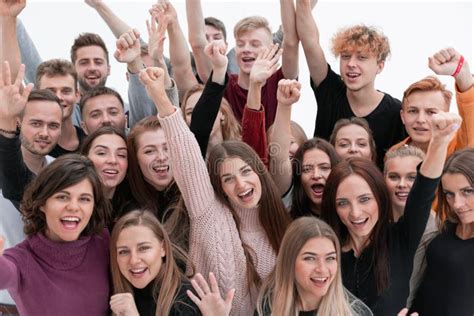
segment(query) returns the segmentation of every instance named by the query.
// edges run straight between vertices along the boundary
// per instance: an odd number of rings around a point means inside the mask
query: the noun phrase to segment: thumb
[[[2,236],[0,236],[0,255],[3,255],[4,245],[4,237]]]

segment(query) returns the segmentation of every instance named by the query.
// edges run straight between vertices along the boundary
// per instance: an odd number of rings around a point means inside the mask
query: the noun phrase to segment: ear
[[[164,246],[164,242],[162,241],[160,242],[161,252],[161,256],[162,258],[166,257],[166,252]]]
[[[110,76],[111,72],[111,67],[109,64],[107,67],[107,76]]]
[[[44,208],[44,206],[40,206],[39,209],[41,212],[45,213]]]
[[[87,127],[84,121],[81,121],[80,123],[81,127],[86,135],[89,135],[89,133],[87,129]]]
[[[400,111],[400,115],[403,125],[405,125],[404,118],[404,111],[402,108]]]
[[[380,74],[384,68],[385,62],[386,61],[382,61],[378,63],[377,66],[377,74]]]

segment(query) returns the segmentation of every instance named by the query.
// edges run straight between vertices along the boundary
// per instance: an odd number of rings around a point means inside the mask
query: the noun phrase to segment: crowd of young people
[[[42,61],[18,17],[26,4],[25,0],[0,1],[1,44],[0,89],[0,234],[0,315],[299,315],[472,315],[474,311],[474,100],[473,77],[467,60],[454,48],[443,48],[429,57],[428,67],[438,76],[453,76],[458,114],[449,111],[452,95],[434,74],[411,84],[400,99],[375,89],[375,81],[390,54],[389,39],[378,29],[360,24],[344,28],[332,38],[332,52],[340,61],[340,75],[332,70],[319,43],[320,31],[313,14],[317,0],[280,0],[281,28],[273,34],[264,16],[243,17],[234,27],[236,47],[229,51],[225,26],[218,18],[204,18],[200,0],[186,0],[188,40],[180,26],[176,10],[170,0],[159,0],[151,6],[147,19],[148,43],[101,0],[86,0],[116,35],[115,59],[127,65],[129,86],[128,103],[105,83],[110,72],[108,49],[98,34],[81,33],[71,46],[71,61],[56,59]],[[291,112],[307,79],[314,93],[317,110],[314,137],[309,140],[297,122],[291,120]],[[311,78],[298,78],[298,51],[301,42]],[[169,41],[169,58],[164,55],[164,41]]]

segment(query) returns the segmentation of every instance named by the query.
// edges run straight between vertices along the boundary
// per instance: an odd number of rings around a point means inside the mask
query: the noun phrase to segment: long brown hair
[[[311,206],[311,201],[304,190],[301,180],[302,168],[303,160],[305,153],[313,149],[319,149],[328,155],[332,169],[340,160],[340,159],[332,145],[322,138],[312,138],[301,145],[296,152],[292,162],[292,181],[293,185],[292,202],[290,213],[293,218],[297,218],[303,216],[309,216],[320,215],[318,214],[313,214]]]
[[[443,170],[443,174],[460,174],[464,176],[472,187],[474,187],[474,148],[466,148],[456,151],[451,155],[450,155],[446,162]],[[455,212],[451,208],[447,202],[442,183],[440,180],[437,196],[438,194],[437,217],[436,219],[439,230],[445,230],[447,222],[454,223],[459,223],[459,219]]]
[[[94,198],[94,209],[87,225],[81,233],[81,237],[100,233],[109,222],[112,210],[110,204],[104,195],[101,181],[92,162],[86,157],[76,154],[68,154],[60,157],[44,168],[32,182],[28,186],[24,194],[20,207],[25,225],[23,230],[27,236],[31,236],[41,232],[45,232],[47,225],[45,215],[46,214],[39,209],[45,205],[47,200],[57,192],[76,184],[86,179],[90,182],[93,190]]]
[[[222,188],[220,174],[220,167],[226,158],[239,158],[249,165],[258,176],[261,183],[262,193],[259,203],[259,220],[274,251],[278,253],[281,242],[286,229],[290,222],[290,218],[283,204],[278,190],[262,161],[251,147],[240,141],[225,141],[222,143],[214,146],[209,155],[207,162],[211,183],[216,193],[218,199],[230,209],[236,224],[240,236],[240,220],[234,209],[231,205]],[[247,274],[249,285],[255,284],[258,285],[260,281],[250,254],[251,248],[243,243],[247,264]]]
[[[186,279],[178,267],[175,260],[175,256],[180,256],[182,260],[188,261],[183,251],[172,244],[167,233],[156,217],[150,211],[140,210],[135,210],[121,217],[116,223],[112,232],[110,242],[110,249],[111,271],[114,289],[114,294],[123,293],[133,293],[133,287],[121,273],[117,261],[117,243],[119,236],[123,229],[133,226],[141,226],[149,228],[154,234],[157,239],[163,243],[165,254],[160,270],[154,281],[153,288],[153,296],[156,301],[157,308],[155,314],[157,316],[168,315],[172,306],[175,302],[182,280]]]
[[[373,162],[363,158],[356,157],[352,157],[347,160],[343,160],[333,167],[325,185],[322,202],[322,210],[321,217],[333,228],[343,245],[347,244],[350,240],[350,236],[347,228],[343,223],[337,214],[336,197],[338,188],[342,181],[352,175],[358,175],[366,181],[372,191],[378,207],[378,220],[370,234],[369,239],[374,248],[372,260],[374,264],[374,270],[376,282],[377,293],[380,295],[389,285],[389,266],[388,257],[389,253],[388,244],[388,232],[390,223],[393,222],[392,209],[391,201],[384,180],[383,175]]]
[[[329,225],[322,221],[314,217],[302,217],[292,222],[288,228],[284,236],[278,256],[274,271],[266,281],[260,292],[257,307],[259,315],[264,315],[263,307],[268,305],[272,315],[279,316],[298,315],[301,302],[301,298],[296,286],[295,271],[295,266],[298,255],[306,243],[313,238],[327,238],[332,242],[336,251],[338,265],[336,274],[325,295],[322,299],[318,308],[318,315],[333,316],[349,316],[353,315],[352,309],[346,298],[342,282],[340,263],[341,253],[341,249],[339,239]]]

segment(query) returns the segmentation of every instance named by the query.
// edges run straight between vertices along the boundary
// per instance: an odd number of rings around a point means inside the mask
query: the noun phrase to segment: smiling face
[[[449,111],[449,105],[447,105],[445,100],[441,91],[417,91],[412,93],[406,98],[401,111],[401,118],[407,132],[416,146],[420,147],[427,146],[431,138],[431,122],[433,114],[435,114],[441,111]]]
[[[474,188],[463,174],[459,173],[445,173],[442,177],[443,192],[451,212],[455,214],[459,221],[463,225],[474,224]]]
[[[77,49],[76,53],[75,68],[78,75],[78,79],[81,91],[85,92],[97,86],[104,86],[106,82],[107,78],[110,73],[110,66],[108,65],[106,53],[100,46],[85,46]]]
[[[384,66],[384,62],[378,62],[375,55],[356,48],[355,50],[342,52],[340,55],[340,70],[341,76],[348,90],[356,92],[368,88],[373,89],[375,78],[382,70]]]
[[[417,172],[416,168],[421,161],[420,157],[412,156],[407,156],[405,157],[395,157],[386,161],[385,166],[385,174],[384,176],[385,180],[392,204],[395,210],[403,211],[409,193],[416,177]]]
[[[44,75],[40,80],[38,88],[41,89],[47,89],[53,92],[58,98],[63,109],[63,120],[69,118],[73,113],[75,104],[78,102],[80,96],[79,92],[76,88],[74,77],[72,75],[56,76],[50,76]]]
[[[331,171],[331,164],[330,157],[322,150],[315,148],[310,150],[309,150],[304,153],[302,162],[301,179],[302,186],[306,194],[314,206],[318,208],[321,204],[325,183]]]
[[[369,238],[379,218],[379,207],[375,198],[374,194],[369,185],[361,176],[352,174],[340,182],[336,194],[336,211],[341,221],[347,228],[352,240],[364,245]]]
[[[104,187],[113,194],[113,190],[122,182],[125,177],[128,165],[127,154],[127,147],[125,141],[120,136],[113,134],[103,134],[105,135],[98,136],[92,143],[89,151],[87,155],[90,160],[92,161]]]
[[[103,126],[113,126],[123,130],[125,129],[126,119],[123,106],[120,101],[116,96],[108,94],[104,94],[89,98],[85,103],[82,110],[82,119],[81,126],[86,134],[90,134]]]
[[[305,310],[313,310],[318,308],[320,301],[326,294],[337,273],[338,265],[336,249],[333,242],[327,238],[323,237],[315,237],[307,241],[298,254],[295,264],[295,281],[297,290]]]
[[[149,227],[141,225],[142,226],[130,226],[123,229],[119,234],[116,245],[117,251],[117,261],[119,269],[122,275],[131,283],[133,287],[141,289],[145,288],[150,282],[154,281],[161,269],[164,258],[166,254],[163,245],[163,241],[159,240]]]
[[[260,52],[264,49],[269,47],[272,43],[272,37],[266,29],[262,28],[258,28],[256,29],[252,29],[241,33],[236,39],[236,45],[235,49],[236,55],[236,59],[240,69],[240,72],[244,74],[250,74],[251,69],[255,60]]]
[[[168,147],[163,129],[161,129],[147,131],[141,134],[137,138],[137,159],[144,178],[146,182],[153,186],[156,190],[161,191],[165,189],[170,184],[173,179],[169,158]]]
[[[354,124],[350,124],[339,129],[336,136],[335,141],[335,149],[338,154],[342,159],[346,159],[350,157],[360,157],[372,160],[372,153],[370,147],[369,135],[367,131],[362,127],[358,125]]]
[[[230,201],[240,207],[245,208],[250,208],[257,207],[260,201],[262,193],[261,180],[251,167],[240,158],[226,158],[220,166],[219,175],[223,191]]]
[[[75,184],[63,189],[55,193],[45,201],[45,205],[39,209],[45,214],[47,228],[45,234],[50,240],[62,242],[76,241],[89,222],[94,208],[94,195],[91,183],[87,178]]]

